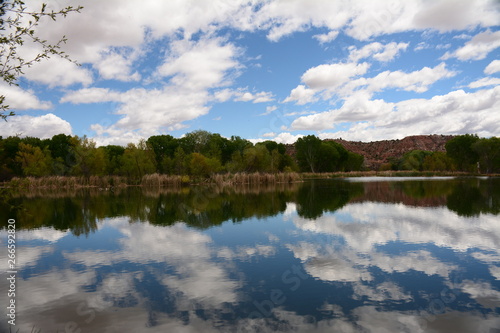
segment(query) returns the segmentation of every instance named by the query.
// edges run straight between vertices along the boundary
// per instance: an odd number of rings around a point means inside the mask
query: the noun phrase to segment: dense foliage
[[[500,139],[496,137],[486,138],[480,138],[476,135],[465,134],[457,136],[447,142],[445,146],[446,152],[436,152],[420,150],[414,150],[404,154],[401,158],[382,166],[382,169],[425,171],[456,171],[486,173],[500,173]]]
[[[16,137],[0,138],[0,180],[7,180],[17,176],[32,176],[36,177],[52,175],[89,177],[93,176],[116,175],[125,176],[130,179],[139,179],[146,174],[159,173],[163,174],[190,175],[197,177],[206,177],[214,173],[225,172],[267,172],[271,173],[297,171],[298,167],[292,157],[287,154],[285,145],[270,141],[254,144],[237,136],[227,139],[218,134],[199,130],[187,134],[181,138],[175,138],[169,135],[156,135],[135,144],[130,143],[125,147],[114,145],[97,147],[95,142],[88,138],[60,134],[44,140],[32,137]]]
[[[333,141],[323,141],[312,135],[299,138],[295,144],[295,150],[273,141],[267,141],[255,144],[238,136],[224,138],[219,134],[198,130],[187,134],[181,138],[175,138],[170,135],[157,135],[125,147],[114,145],[97,147],[95,142],[89,138],[58,134],[49,139],[30,137],[21,138],[16,136],[4,138],[0,137],[0,180],[8,180],[14,177],[29,176],[37,177],[53,175],[68,176],[93,176],[118,175],[137,180],[148,174],[156,173],[172,175],[187,175],[203,178],[215,173],[230,172],[261,172],[272,173],[296,171],[313,172],[355,171],[363,169],[363,156],[346,150],[341,144]],[[461,135],[453,138],[446,145],[446,152],[434,152],[419,150],[410,151],[400,158],[382,166],[382,169],[428,171],[461,171],[491,173],[500,173],[500,139],[495,137],[489,138],[480,138],[474,135]]]

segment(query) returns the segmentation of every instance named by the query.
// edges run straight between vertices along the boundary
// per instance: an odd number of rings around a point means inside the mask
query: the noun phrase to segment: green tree
[[[219,160],[215,158],[208,158],[203,155],[199,153],[192,153],[188,158],[189,162],[189,166],[190,174],[194,176],[201,177],[208,177],[212,174],[217,172],[221,169],[221,165]]]
[[[22,139],[17,136],[10,136],[0,141],[0,169],[2,173],[2,179],[8,180],[15,176],[22,176],[22,169],[20,165],[16,160],[16,155],[19,150],[19,145]]]
[[[24,69],[31,66],[36,63],[55,55],[63,58],[72,61],[66,53],[61,50],[61,45],[66,42],[66,37],[62,36],[56,43],[52,44],[45,40],[39,37],[36,30],[42,17],[47,17],[55,21],[59,17],[64,17],[73,12],[78,12],[84,8],[80,6],[76,7],[69,6],[57,11],[51,10],[47,10],[47,3],[42,3],[40,9],[36,11],[30,11],[22,0],[5,0],[0,2],[0,29],[2,32],[0,39],[0,76],[8,85],[16,85],[19,78],[23,73]],[[25,59],[19,49],[29,42],[38,46],[40,50],[35,56],[30,59]],[[14,115],[5,101],[6,96],[0,95],[0,117],[6,120],[8,116]]]
[[[399,170],[409,170],[422,171],[424,167],[423,168],[425,158],[432,155],[432,152],[428,151],[420,150],[412,150],[412,151],[405,153],[402,158],[399,165]]]
[[[154,173],[156,169],[154,153],[149,148],[144,140],[140,140],[137,145],[130,143],[127,146],[121,159],[122,165],[121,169],[121,174],[126,175],[129,179],[140,180],[144,175]]]
[[[345,171],[357,171],[362,170],[364,161],[364,156],[353,152],[351,152],[349,150],[348,154],[347,159],[345,163]]]
[[[114,175],[118,174],[121,166],[121,160],[123,155],[125,151],[124,147],[116,145],[108,145],[101,148],[105,151],[106,167],[106,174],[110,175]]]
[[[59,175],[67,175],[76,163],[74,144],[77,142],[69,135],[59,134],[54,136],[48,141],[48,145],[53,161],[53,173]]]
[[[157,171],[161,173],[168,173],[171,160],[174,156],[175,151],[179,145],[179,141],[170,135],[159,135],[155,136],[152,136],[147,139],[147,144],[150,146],[154,153],[157,167]]]
[[[461,171],[472,171],[476,170],[476,164],[479,160],[478,154],[472,147],[479,139],[477,135],[466,134],[464,135],[457,136],[447,142],[445,145],[447,155],[453,160],[457,167]]]
[[[268,172],[270,168],[271,162],[271,156],[267,148],[263,145],[255,145],[257,146],[246,148],[242,154],[243,160],[244,171],[249,172]]]
[[[316,172],[331,172],[336,171],[339,165],[340,159],[340,154],[334,145],[328,142],[321,142],[318,153],[316,157]]]
[[[298,139],[295,144],[296,152],[296,157],[301,171],[305,171],[316,172],[317,170],[318,158],[320,151],[322,141],[314,135],[309,135]]]
[[[106,171],[106,156],[104,148],[97,148],[95,141],[84,136],[82,139],[75,136],[74,138],[75,142],[74,146],[75,164],[73,167],[72,173],[76,175],[82,175],[89,178],[92,175],[104,175]]]
[[[483,138],[479,140],[472,144],[472,150],[478,154],[479,163],[481,172],[489,173],[496,172],[500,172],[500,138],[494,137],[490,138]]]
[[[454,166],[453,161],[443,152],[433,152],[432,154],[425,156],[422,166],[423,170],[428,171],[454,171]]]
[[[183,148],[179,146],[175,151],[174,153],[174,157],[172,163],[173,169],[173,173],[179,175],[183,175],[187,174],[188,168],[186,154]]]
[[[29,144],[21,142],[19,145],[19,150],[16,156],[16,161],[21,164],[22,169],[24,176],[45,176],[51,174],[51,157],[50,152],[47,147],[43,151],[39,147],[35,147]]]

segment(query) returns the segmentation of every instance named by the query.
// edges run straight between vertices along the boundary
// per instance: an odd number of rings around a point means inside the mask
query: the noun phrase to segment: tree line
[[[130,179],[141,179],[144,175],[156,173],[174,175],[188,175],[198,177],[207,177],[215,173],[260,172],[265,173],[292,172],[315,172],[356,171],[363,169],[364,156],[349,151],[336,141],[324,141],[313,135],[310,135],[297,139],[292,150],[284,144],[271,141],[266,141],[255,144],[238,136],[226,138],[219,134],[197,129],[178,139],[168,135],[158,135],[123,146],[115,145],[99,146],[90,138],[58,134],[49,139],[12,136],[5,138],[0,137],[0,180],[5,181],[14,177],[31,176],[37,177],[53,175],[68,176],[94,176],[115,175],[124,176]],[[465,134],[455,137],[446,143],[446,152],[437,152],[414,150],[382,166],[381,170],[454,171],[493,173],[500,173],[500,139],[496,137],[488,138],[480,138],[476,135]]]
[[[86,136],[82,137],[59,134],[47,139],[12,136],[5,138],[0,137],[0,180],[8,180],[14,177],[31,176],[38,177],[51,175],[88,177],[93,176],[116,175],[124,176],[130,179],[140,179],[144,175],[153,173],[207,177],[214,173],[231,172],[261,172],[270,173],[308,171],[319,172],[361,170],[363,161],[363,156],[347,151],[342,145],[332,142],[323,142],[313,135],[297,140],[297,160],[288,154],[286,145],[272,141],[267,141],[255,144],[238,136],[233,136],[228,139],[219,134],[201,130],[188,133],[179,139],[169,135],[156,135],[140,141],[136,144],[130,142],[126,147],[117,145],[97,146],[95,142]]]
[[[413,150],[405,154],[400,158],[381,166],[382,170],[404,170],[427,171],[458,171],[476,173],[500,173],[500,138],[495,137],[487,138],[480,138],[476,135],[468,134],[457,136],[449,140],[445,145],[446,152],[436,152],[421,150]]]

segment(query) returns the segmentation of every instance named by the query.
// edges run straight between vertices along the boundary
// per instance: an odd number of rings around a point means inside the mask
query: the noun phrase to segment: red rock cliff
[[[365,166],[370,169],[374,170],[378,170],[381,165],[388,162],[393,159],[397,159],[401,157],[407,152],[414,150],[440,151],[445,152],[445,143],[454,137],[450,135],[419,135],[406,137],[400,140],[387,140],[371,142],[366,142],[348,141],[341,139],[334,139],[332,140],[343,145],[348,150],[363,155],[365,159]],[[295,153],[294,145],[289,145],[287,151],[292,157]]]

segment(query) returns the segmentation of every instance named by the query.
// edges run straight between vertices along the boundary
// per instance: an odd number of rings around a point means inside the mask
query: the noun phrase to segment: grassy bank
[[[133,180],[120,176],[93,176],[89,177],[57,176],[35,177],[14,178],[10,181],[3,184],[5,188],[26,189],[40,188],[51,189],[90,188],[111,188],[131,186],[156,187],[178,187],[190,185],[209,184],[225,185],[246,184],[269,184],[290,183],[300,181],[302,177],[297,173],[238,173],[214,174],[207,178],[194,178],[187,176],[159,174],[158,173],[145,175],[139,180]]]
[[[36,177],[13,178],[11,181],[3,183],[3,188],[28,189],[38,188],[45,189],[106,188],[117,188],[131,186],[154,187],[179,187],[191,185],[213,184],[223,186],[238,185],[247,184],[251,185],[264,184],[277,184],[298,182],[307,179],[322,179],[356,177],[440,177],[446,176],[453,177],[482,176],[500,176],[497,174],[477,174],[461,172],[433,171],[356,171],[354,172],[312,173],[297,173],[293,172],[287,173],[236,173],[214,174],[207,178],[195,178],[188,176],[158,174],[156,173],[143,176],[141,180],[131,180],[121,176],[94,176],[88,177],[58,176]]]

